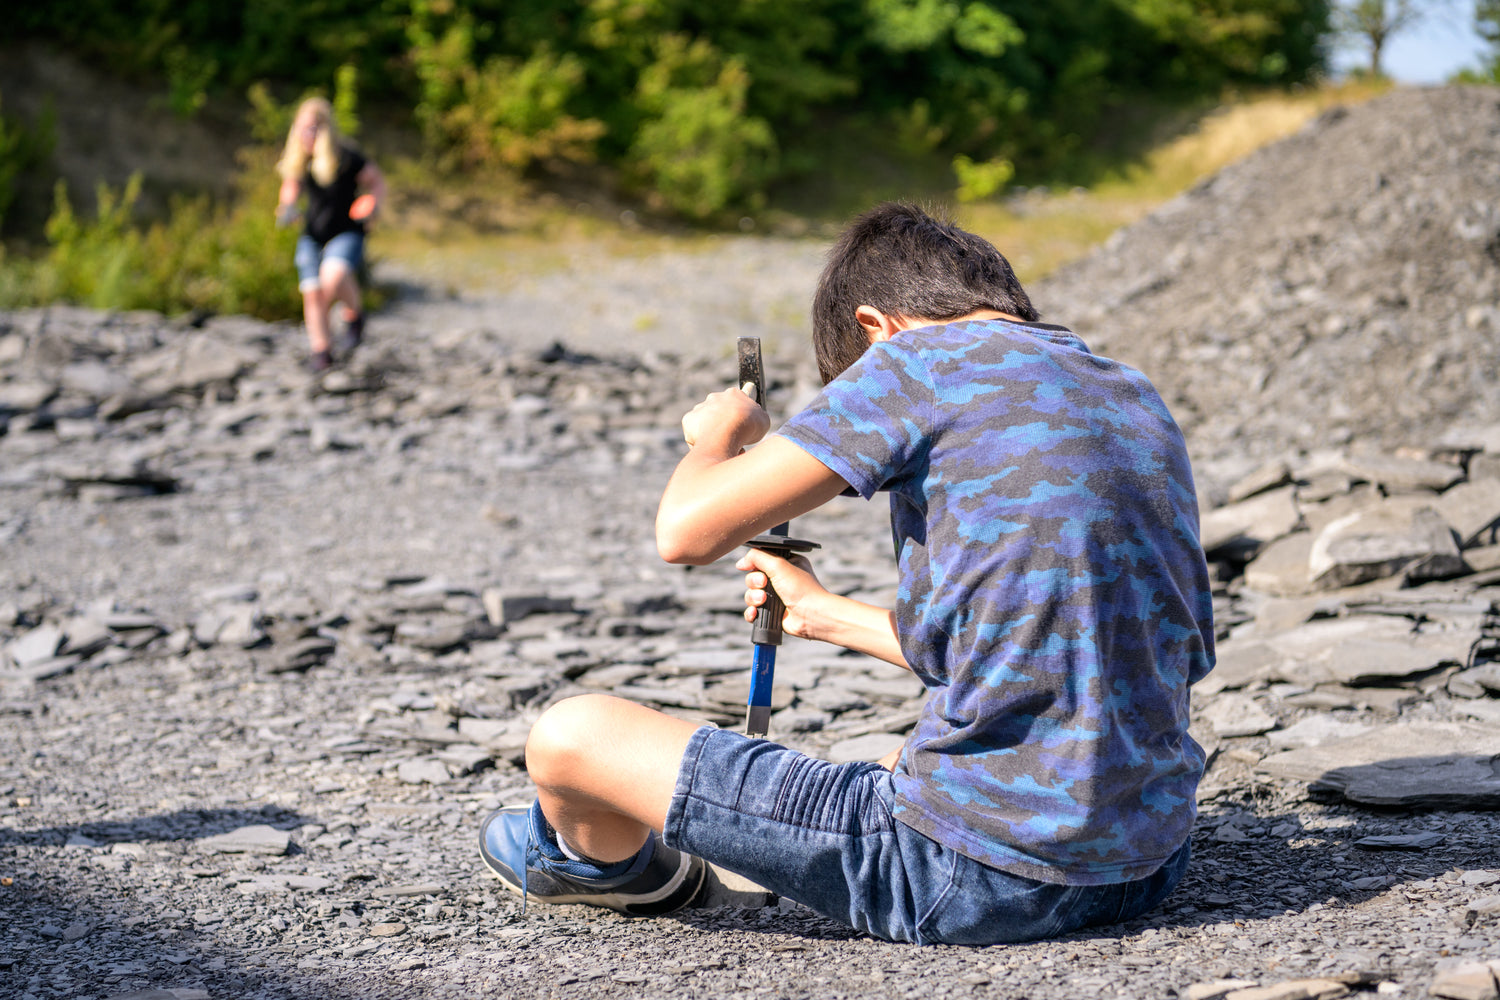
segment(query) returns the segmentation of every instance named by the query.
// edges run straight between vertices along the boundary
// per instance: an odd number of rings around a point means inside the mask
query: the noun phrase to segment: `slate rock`
[[[484,748],[508,753],[523,749],[530,727],[529,723],[522,719],[513,717],[500,719],[461,717],[458,721],[458,735]]]
[[[1500,1000],[1500,965],[1500,961],[1465,963],[1438,974],[1429,988],[1429,995],[1447,1000]]]
[[[1293,597],[1307,594],[1314,589],[1310,568],[1310,559],[1314,538],[1310,532],[1296,531],[1278,539],[1261,549],[1245,568],[1243,576],[1244,585],[1252,590],[1280,597]]]
[[[337,646],[334,640],[318,635],[297,640],[285,648],[278,648],[277,653],[266,669],[271,673],[303,672],[326,663],[336,650]]]
[[[204,603],[215,605],[233,603],[252,603],[258,600],[260,596],[259,588],[255,585],[247,582],[233,582],[205,589],[200,596]]]
[[[1388,503],[1348,513],[1325,526],[1314,538],[1309,555],[1309,573],[1315,584],[1323,589],[1333,589],[1404,573],[1409,580],[1438,579],[1467,572],[1451,529],[1433,507]]]
[[[1254,981],[1241,979],[1222,979],[1214,981],[1190,985],[1181,991],[1180,995],[1183,1000],[1221,1000],[1227,993],[1257,985]]]
[[[1411,627],[1408,621],[1385,616],[1352,615],[1340,618],[1315,620],[1263,639],[1264,643],[1283,656],[1283,666],[1277,670],[1275,676],[1294,684],[1309,685],[1334,681],[1327,660],[1328,652],[1342,642],[1360,640],[1400,642],[1409,638]]]
[[[61,654],[88,658],[113,643],[113,634],[100,620],[88,616],[79,616],[67,620],[63,626],[65,637],[59,650]]]
[[[1251,987],[1230,992],[1224,995],[1223,1000],[1330,1000],[1348,995],[1352,991],[1348,985],[1336,979],[1317,978],[1290,981],[1272,985]]]
[[[223,853],[240,853],[273,856],[285,855],[290,849],[292,841],[290,832],[262,824],[255,824],[206,838],[199,842],[207,849]]]
[[[1500,733],[1488,727],[1471,723],[1428,721],[1410,721],[1378,726],[1363,735],[1269,755],[1256,764],[1256,770],[1278,777],[1307,782],[1317,781],[1325,773],[1338,769],[1395,760],[1430,757],[1437,748],[1453,754],[1489,756],[1500,752]]]
[[[443,883],[414,883],[380,887],[374,890],[371,895],[377,898],[410,898],[427,895],[436,895],[442,893],[446,888]]]
[[[82,657],[70,655],[52,657],[42,660],[34,661],[27,666],[16,670],[15,675],[33,682],[44,680],[68,674],[83,661]]]
[[[1242,688],[1272,676],[1285,660],[1285,656],[1268,643],[1248,640],[1227,640],[1216,648],[1216,662],[1209,674],[1191,689],[1195,696],[1213,695],[1221,691]]]
[[[79,494],[86,486],[99,485],[118,488],[114,495],[119,498],[168,494],[177,492],[182,484],[178,478],[153,466],[148,458],[133,458],[122,456],[97,465],[69,465],[57,469],[57,475],[72,493]]]
[[[163,373],[148,389],[167,393],[178,392],[198,393],[215,384],[233,382],[254,365],[257,359],[238,345],[228,342],[214,333],[203,333],[189,338],[179,350],[170,369]]]
[[[839,764],[861,761],[876,761],[903,745],[905,741],[905,737],[891,733],[877,732],[841,740],[830,747],[824,757],[832,763]]]
[[[43,625],[29,631],[6,647],[6,652],[11,662],[21,668],[27,668],[56,656],[62,646],[65,636],[61,628],[54,625]]]
[[[1422,490],[1440,492],[1464,479],[1463,469],[1450,463],[1385,455],[1366,454],[1346,457],[1339,465],[1340,469],[1357,478],[1379,485],[1388,493]]]
[[[290,875],[267,874],[259,875],[247,882],[239,883],[235,889],[243,895],[280,894],[296,891],[320,891],[335,885],[332,880],[317,875]]]
[[[494,751],[469,743],[453,743],[444,747],[435,754],[436,758],[444,763],[453,775],[463,775],[475,773],[491,765],[496,757]]]
[[[1482,920],[1489,920],[1500,917],[1500,894],[1496,894],[1473,899],[1466,904],[1464,921],[1470,925]]]
[[[772,731],[778,733],[808,733],[820,731],[832,721],[832,716],[826,712],[810,708],[792,707],[776,713],[771,717],[770,726]]]
[[[1269,734],[1267,738],[1271,749],[1277,751],[1316,746],[1327,743],[1361,736],[1370,731],[1371,727],[1362,723],[1343,721],[1327,713],[1309,716],[1286,728]]]
[[[1265,710],[1255,698],[1241,693],[1227,693],[1216,696],[1201,712],[1202,719],[1207,722],[1215,735],[1226,738],[1259,735],[1277,727],[1277,720]]]
[[[402,761],[397,767],[396,778],[404,784],[444,784],[451,780],[451,775],[447,766],[440,760],[434,757],[429,757]]]
[[[1463,662],[1473,637],[1467,634],[1449,635],[1416,635],[1407,640],[1349,639],[1336,643],[1316,659],[1337,682],[1354,686],[1379,683],[1426,674],[1446,665]]]
[[[1491,661],[1455,674],[1448,680],[1447,691],[1459,697],[1474,699],[1489,696],[1500,696],[1500,661]]]
[[[99,400],[131,389],[131,380],[116,368],[99,360],[89,359],[64,366],[59,373],[59,380],[64,388]]]
[[[486,588],[480,596],[489,622],[496,626],[506,626],[530,615],[543,613],[554,614],[571,614],[576,612],[573,597],[556,597],[544,594],[510,591],[497,588]]]
[[[25,412],[35,411],[45,405],[57,395],[58,387],[54,382],[37,380],[15,380],[0,383],[0,411]]]
[[[1390,759],[1367,764],[1339,767],[1324,773],[1310,786],[1313,791],[1337,791],[1348,801],[1369,805],[1415,809],[1500,810],[1500,753],[1483,755],[1450,754]]]
[[[1289,486],[1206,512],[1201,518],[1200,541],[1205,552],[1213,553],[1231,546],[1238,550],[1255,551],[1294,530],[1302,517],[1295,501],[1295,488]]]
[[[1228,500],[1230,504],[1235,504],[1270,490],[1293,484],[1293,476],[1291,466],[1283,459],[1275,459],[1260,466],[1233,484],[1228,491]]]
[[[1354,841],[1354,846],[1367,850],[1426,850],[1445,842],[1446,836],[1432,831],[1413,834],[1382,835],[1365,837]]]
[[[1461,549],[1497,543],[1496,530],[1500,522],[1500,480],[1489,479],[1461,483],[1448,490],[1433,501],[1433,506],[1457,534]]]

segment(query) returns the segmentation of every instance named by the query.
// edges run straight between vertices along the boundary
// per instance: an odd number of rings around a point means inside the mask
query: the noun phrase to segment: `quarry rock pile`
[[[1100,251],[1060,271],[1035,288],[1033,297],[1060,322],[1074,326],[1094,350],[1133,364],[1151,377],[1188,433],[1200,474],[1216,481],[1236,478],[1245,468],[1287,453],[1356,445],[1377,450],[1473,445],[1477,430],[1500,421],[1500,176],[1500,94],[1491,87],[1400,90],[1355,107],[1331,109],[1290,139],[1267,146],[1186,192],[1139,224],[1117,232]]]

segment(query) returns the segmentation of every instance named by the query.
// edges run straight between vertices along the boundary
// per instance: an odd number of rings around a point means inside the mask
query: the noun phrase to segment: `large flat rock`
[[[1500,732],[1489,726],[1449,722],[1402,722],[1374,729],[1364,734],[1270,755],[1255,765],[1257,770],[1272,776],[1306,782],[1318,788],[1339,792],[1352,801],[1374,805],[1475,810],[1500,808]]]

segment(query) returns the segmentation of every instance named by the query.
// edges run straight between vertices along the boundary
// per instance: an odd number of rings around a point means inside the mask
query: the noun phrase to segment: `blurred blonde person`
[[[305,229],[298,241],[295,256],[310,348],[309,366],[315,373],[327,369],[334,361],[329,315],[335,303],[342,304],[345,329],[340,348],[349,352],[362,341],[365,319],[357,276],[363,260],[366,223],[385,199],[385,183],[380,170],[337,131],[329,102],[319,97],[304,101],[296,113],[277,171],[282,178],[277,211],[278,225],[288,225],[298,218],[298,200],[306,196]]]

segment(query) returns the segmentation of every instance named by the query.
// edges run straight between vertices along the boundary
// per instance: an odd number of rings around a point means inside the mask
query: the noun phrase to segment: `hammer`
[[[765,737],[768,731],[777,646],[782,643],[785,606],[768,581],[766,588],[766,602],[758,609],[751,633],[753,648],[751,681],[747,707],[746,734],[753,737]],[[765,390],[760,338],[742,337],[737,342],[739,385],[753,387],[755,400],[765,409]],[[750,547],[772,553],[783,558],[821,547],[815,542],[789,537],[789,522],[784,522],[745,543]]]

